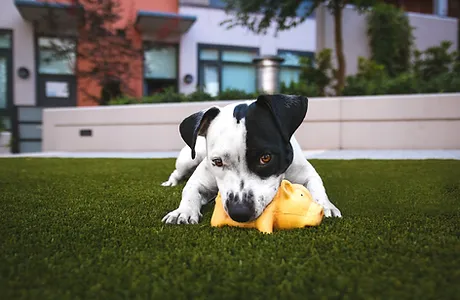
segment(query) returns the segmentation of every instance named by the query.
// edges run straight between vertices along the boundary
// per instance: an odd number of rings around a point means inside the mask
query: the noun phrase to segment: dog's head
[[[275,95],[261,95],[256,100],[222,108],[214,107],[195,113],[184,120],[180,125],[180,132],[183,139],[192,151],[192,158],[195,158],[195,146],[196,140],[199,135],[206,137],[207,154],[205,163],[209,164],[209,168],[215,177],[225,210],[234,221],[245,222],[256,219],[275,196],[286,171],[293,159],[293,151],[290,141],[292,136],[302,122],[306,114],[308,106],[308,101],[307,97],[277,94]]]

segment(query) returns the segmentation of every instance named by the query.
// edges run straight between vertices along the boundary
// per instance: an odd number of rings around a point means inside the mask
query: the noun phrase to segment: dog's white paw
[[[325,218],[326,217],[337,217],[341,218],[342,216],[340,210],[334,207],[335,208],[326,208],[325,206],[324,211]]]
[[[177,184],[177,182],[170,180],[166,181],[161,184],[161,186],[168,187],[176,186]]]
[[[173,211],[172,211],[165,216],[161,221],[167,224],[198,224],[199,221],[202,215],[200,212],[192,209],[184,208],[179,208]]]
[[[324,216],[327,217],[337,217],[341,218],[342,216],[342,215],[339,209],[333,204],[329,201],[316,201],[323,207],[324,211]]]

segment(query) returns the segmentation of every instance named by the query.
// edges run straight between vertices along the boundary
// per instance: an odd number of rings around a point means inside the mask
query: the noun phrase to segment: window
[[[39,74],[49,74],[70,75],[74,74],[76,57],[76,45],[75,40],[67,39],[41,37],[38,39],[39,61]]]
[[[12,103],[11,95],[12,85],[12,31],[4,31],[0,30],[0,118],[1,118],[3,113],[1,111],[6,111]]]
[[[296,15],[299,17],[302,17],[306,15],[314,4],[312,0],[302,0],[296,11]],[[315,11],[313,11],[311,15],[307,16],[311,18],[315,17]]]
[[[177,45],[164,45],[145,43],[144,48],[144,94],[149,95],[164,90],[165,88],[172,87],[177,90],[178,64],[178,49]]]
[[[300,0],[301,2],[298,7],[296,11],[296,15],[299,17],[303,17],[309,10],[314,3],[314,1],[310,0]],[[206,1],[189,1],[190,3],[201,2],[205,2],[209,3],[209,7],[223,9],[227,8],[226,7],[226,1],[224,0],[210,0]],[[310,18],[315,16],[315,12],[312,13],[312,14],[308,16]]]
[[[226,6],[225,0],[209,0],[209,5],[210,7],[219,8],[225,8]]]
[[[301,68],[301,57],[310,57],[312,60],[314,56],[314,52],[303,52],[295,51],[279,50],[278,55],[285,59],[284,60],[280,68],[280,82],[284,83],[285,85],[289,86],[291,82],[298,82],[300,78]]]
[[[0,49],[10,49],[11,47],[11,35],[10,33],[6,33],[0,32]]]
[[[7,108],[8,104],[8,81],[9,77],[8,70],[8,62],[7,57],[0,55],[0,109],[2,109]]]
[[[219,92],[231,89],[236,89],[251,93],[256,91],[256,68],[252,61],[258,54],[258,49],[207,45],[199,45],[199,86],[206,92],[215,97]]]

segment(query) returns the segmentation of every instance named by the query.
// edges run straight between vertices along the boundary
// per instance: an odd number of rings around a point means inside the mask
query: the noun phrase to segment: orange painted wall
[[[155,11],[164,12],[177,13],[178,11],[178,0],[131,0],[136,3],[136,7],[138,10]],[[121,0],[124,1],[132,1],[130,0]]]
[[[122,19],[118,24],[121,28],[127,24],[134,25],[138,10],[174,13],[178,13],[178,0],[118,0],[123,8]],[[83,78],[77,78],[77,106],[91,106],[98,105],[88,94],[97,96],[100,95],[102,87],[97,84],[99,83]],[[126,80],[130,88],[133,92],[132,97],[141,97],[143,94],[143,75],[142,71],[143,57],[138,58],[140,59],[131,62],[131,66],[138,76]],[[131,25],[128,33],[133,39],[137,47],[142,47],[142,33],[139,32]],[[77,61],[77,70],[86,69],[90,66],[89,62],[81,59]],[[71,3],[75,0],[42,0],[40,1],[50,2]],[[80,92],[83,88],[86,92]]]
[[[178,0],[119,0],[123,8],[123,19],[119,25],[123,26],[127,24],[134,24],[138,10],[177,13],[178,11]],[[135,93],[128,96],[141,97],[143,94],[143,76],[142,69],[143,59],[142,57],[138,60],[132,61],[131,64],[132,72],[138,74],[137,76],[126,80],[130,90]],[[89,80],[77,79],[78,89],[84,88],[88,92],[94,95],[100,95],[102,87]],[[78,92],[77,106],[91,106],[98,105],[93,100],[84,93]],[[127,34],[131,35],[137,44],[138,48],[142,46],[142,34],[133,28]],[[87,62],[77,61],[78,67],[87,67]]]

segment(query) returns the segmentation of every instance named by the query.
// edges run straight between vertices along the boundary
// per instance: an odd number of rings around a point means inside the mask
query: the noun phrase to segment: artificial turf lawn
[[[164,188],[159,185],[172,171],[174,160],[148,160],[16,158],[0,160],[0,294],[2,299],[124,299],[128,298],[151,299],[272,299],[311,298],[390,299],[458,299],[460,292],[460,161],[335,161],[311,160],[322,176],[331,199],[342,211],[344,219],[325,219],[319,227],[276,232],[272,235],[264,235],[254,230],[235,228],[210,228],[211,206],[205,208],[203,221],[197,225],[164,225],[159,220],[178,205],[182,187]]]

